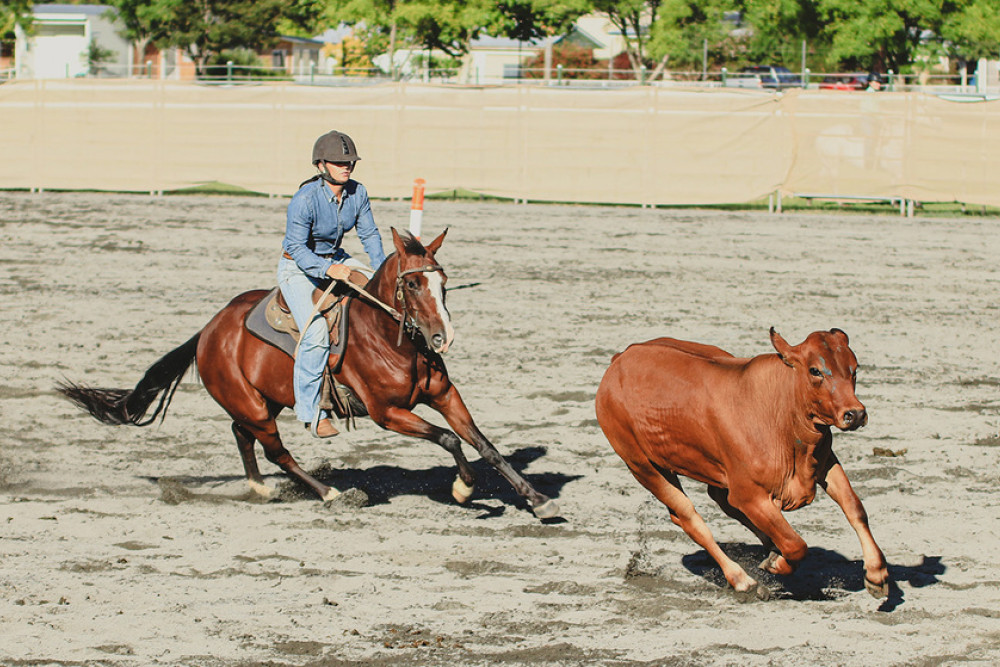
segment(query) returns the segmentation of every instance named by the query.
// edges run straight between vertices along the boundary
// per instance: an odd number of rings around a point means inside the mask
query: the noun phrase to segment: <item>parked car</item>
[[[865,73],[855,73],[851,74],[838,74],[826,76],[819,85],[819,89],[834,90],[864,90],[867,88],[869,75]]]
[[[745,68],[739,73],[726,78],[726,86],[782,90],[794,87],[801,87],[802,81],[800,76],[781,66],[759,65]]]

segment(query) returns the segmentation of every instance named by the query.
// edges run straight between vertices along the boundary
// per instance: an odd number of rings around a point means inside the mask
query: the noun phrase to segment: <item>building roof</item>
[[[32,9],[33,14],[75,14],[98,15],[102,14],[110,10],[115,11],[114,7],[108,5],[92,4],[82,4],[78,5],[68,4],[35,4]]]
[[[540,48],[549,42],[553,44],[570,43],[589,48],[598,48],[604,46],[584,31],[574,26],[566,34],[556,37],[539,38],[523,41],[505,37],[498,37],[483,35],[471,41],[471,47],[476,48],[509,49],[525,48]]]
[[[326,43],[321,39],[306,38],[286,35],[280,35],[279,38],[282,41],[297,44],[309,45],[314,46],[321,47]]]

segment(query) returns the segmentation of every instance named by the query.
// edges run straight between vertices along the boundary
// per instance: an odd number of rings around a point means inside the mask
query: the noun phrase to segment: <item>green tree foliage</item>
[[[82,55],[82,59],[87,68],[88,75],[95,76],[100,75],[104,70],[105,64],[113,59],[115,54],[112,50],[101,47],[95,39],[92,37],[86,50]]]
[[[731,8],[731,3],[720,0],[699,1],[695,0],[664,0],[655,23],[651,26],[648,53],[654,59],[664,64],[669,63],[672,69],[699,69],[703,60],[704,44],[708,44],[710,59],[714,62],[725,62],[724,54],[732,56],[734,39],[729,33],[736,26],[723,20],[724,13]]]
[[[952,10],[947,12],[941,27],[941,36],[950,43],[952,52],[967,60],[975,60],[981,58],[997,58],[1000,54],[1000,4],[995,0],[961,0],[954,3],[950,3],[945,7]]]
[[[624,37],[629,61],[637,74],[648,61],[648,43],[650,39],[650,26],[657,23],[659,10],[664,0],[592,0],[594,9],[606,15],[617,30]]]
[[[752,34],[747,43],[747,58],[750,63],[782,64],[792,66],[801,62],[801,47],[803,40],[821,50],[829,40],[823,32],[816,0],[745,0],[742,21],[752,27]]]
[[[317,0],[108,0],[119,12],[125,25],[125,36],[134,41],[144,43],[151,40],[160,47],[173,46],[183,49],[194,62],[199,76],[204,74],[206,65],[211,58],[227,49],[245,48],[255,51],[267,49],[278,41],[280,25],[306,26],[314,24],[321,8]]]
[[[0,0],[0,48],[5,52],[12,49],[15,41],[15,26],[19,25],[27,31],[31,32],[33,0]]]
[[[925,30],[938,33],[941,24],[943,0],[818,0],[818,11],[826,32],[830,35],[830,59],[852,68],[868,68],[882,71],[892,69],[898,72],[912,62]]]

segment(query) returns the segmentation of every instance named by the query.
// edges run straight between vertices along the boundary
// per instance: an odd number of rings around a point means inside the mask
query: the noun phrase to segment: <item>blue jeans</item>
[[[299,420],[307,423],[329,415],[318,415],[323,372],[328,362],[330,342],[327,321],[318,312],[309,323],[305,322],[314,308],[312,297],[315,289],[322,286],[322,282],[307,275],[292,260],[282,257],[279,261],[277,272],[278,285],[300,332],[304,332],[294,363],[293,382],[295,401],[294,411]],[[338,262],[371,275],[371,269],[344,253]]]

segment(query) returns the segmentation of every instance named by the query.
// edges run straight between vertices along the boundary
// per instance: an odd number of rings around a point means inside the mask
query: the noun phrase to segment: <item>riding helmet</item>
[[[334,130],[319,137],[315,143],[312,154],[312,161],[314,165],[321,161],[332,162],[355,162],[361,159],[358,155],[353,140],[347,135],[338,131]]]

